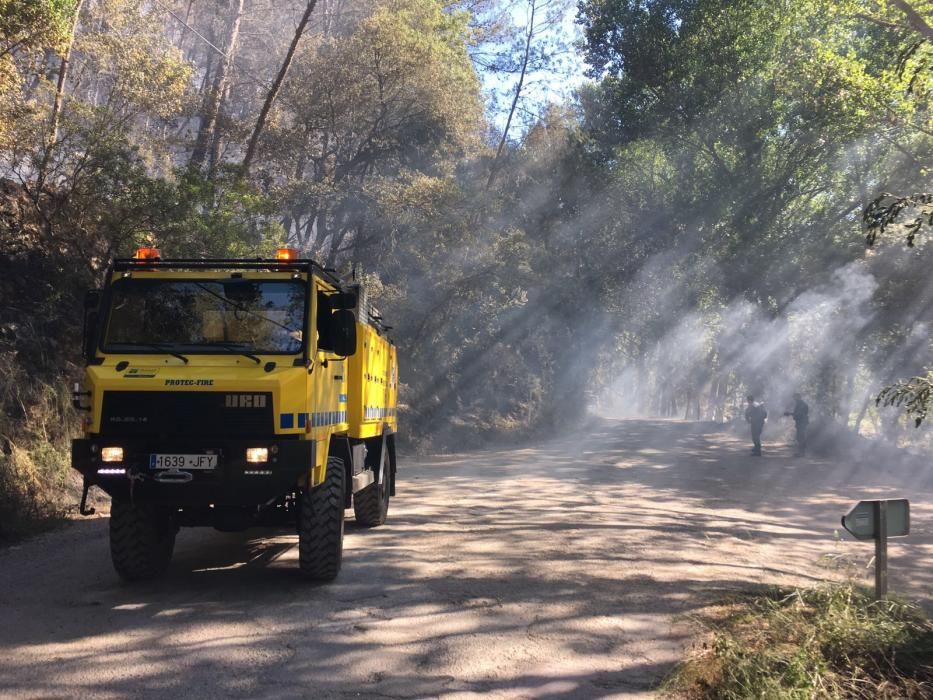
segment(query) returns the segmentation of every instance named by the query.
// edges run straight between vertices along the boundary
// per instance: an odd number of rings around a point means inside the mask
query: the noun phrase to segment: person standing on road
[[[784,415],[793,417],[796,431],[797,455],[802,456],[806,454],[807,440],[807,434],[809,419],[809,409],[808,405],[802,398],[801,394],[795,393],[793,396],[795,402],[793,410],[785,413]]]
[[[767,416],[767,412],[762,402],[757,404],[753,395],[747,395],[747,402],[748,405],[745,412],[745,419],[750,424],[753,446],[751,454],[754,456],[761,456],[761,437],[763,429]]]

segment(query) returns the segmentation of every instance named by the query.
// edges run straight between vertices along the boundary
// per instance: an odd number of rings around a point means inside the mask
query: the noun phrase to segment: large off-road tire
[[[150,504],[138,504],[116,499],[112,501],[110,524],[110,543],[113,566],[122,579],[130,582],[156,578],[164,572],[172,558],[177,530],[167,511]]]
[[[376,475],[377,480],[352,496],[356,522],[360,525],[366,527],[375,527],[384,524],[386,520],[389,504],[391,489],[391,471],[387,446],[383,451],[381,468]]]
[[[299,563],[302,576],[314,581],[330,581],[336,578],[341,566],[343,545],[345,503],[346,499],[344,463],[340,458],[329,457],[327,461],[324,483],[301,492],[298,522],[299,548]]]

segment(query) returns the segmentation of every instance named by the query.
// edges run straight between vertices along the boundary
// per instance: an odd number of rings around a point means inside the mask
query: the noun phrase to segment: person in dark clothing
[[[756,403],[753,395],[747,395],[747,407],[745,413],[745,419],[750,424],[753,447],[751,454],[754,456],[761,456],[761,437],[763,429],[767,416],[767,411],[762,403]]]
[[[785,416],[792,416],[795,423],[796,432],[797,452],[798,456],[802,456],[806,453],[807,441],[807,435],[809,420],[809,409],[808,404],[804,401],[799,393],[795,393],[793,397],[795,402],[793,410],[785,413]]]

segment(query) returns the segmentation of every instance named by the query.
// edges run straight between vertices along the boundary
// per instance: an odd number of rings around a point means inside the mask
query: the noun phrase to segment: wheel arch
[[[350,441],[349,437],[342,435],[331,435],[328,448],[328,457],[338,458],[343,462],[344,474],[345,508],[350,508],[352,499],[352,457]]]

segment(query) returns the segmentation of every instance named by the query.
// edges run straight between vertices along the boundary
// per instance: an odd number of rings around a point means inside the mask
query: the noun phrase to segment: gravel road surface
[[[840,516],[859,498],[907,496],[912,500],[913,534],[890,545],[892,589],[929,603],[933,593],[933,467],[917,459],[887,470],[870,459],[860,463],[796,457],[784,446],[756,459],[748,455],[745,442],[710,425],[669,421],[605,421],[576,435],[533,448],[450,455],[402,463],[388,524],[373,530],[356,528],[349,511],[344,566],[335,584],[311,587],[297,577],[296,538],[285,532],[220,533],[208,530],[181,530],[171,570],[157,582],[134,586],[121,585],[110,566],[106,518],[87,519],[0,552],[0,696],[7,698],[423,698],[560,698],[653,697],[658,683],[689,646],[702,608],[731,594],[772,585],[809,585],[841,575],[838,567],[849,560],[867,581],[871,544],[835,539]]]

